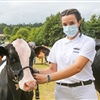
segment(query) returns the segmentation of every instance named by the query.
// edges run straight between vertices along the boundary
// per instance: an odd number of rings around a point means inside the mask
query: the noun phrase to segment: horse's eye
[[[11,62],[15,62],[16,61],[14,57],[11,55],[10,54],[10,58]]]
[[[11,61],[14,62],[16,61],[15,58],[12,58]]]

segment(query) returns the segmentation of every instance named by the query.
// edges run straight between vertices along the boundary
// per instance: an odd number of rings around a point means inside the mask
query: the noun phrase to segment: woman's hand
[[[49,80],[47,76],[49,74],[50,75],[55,72],[57,72],[57,64],[53,63],[51,63],[49,68],[48,68],[44,70],[40,70],[39,69],[39,73],[34,73],[33,75],[37,82],[38,83],[40,84],[47,83]],[[37,69],[34,70],[38,71]],[[51,81],[51,80],[50,79],[50,81]]]
[[[40,84],[47,83],[47,76],[43,74],[33,74],[33,75],[37,82],[38,83]]]

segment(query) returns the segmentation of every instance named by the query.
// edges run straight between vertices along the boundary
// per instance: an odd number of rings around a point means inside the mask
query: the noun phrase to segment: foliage
[[[10,39],[11,35],[11,31],[9,27],[7,25],[3,30],[4,34],[7,39]]]
[[[38,34],[39,28],[38,27],[36,28],[32,28],[30,33],[28,37],[28,41],[33,41],[37,43],[38,43]]]
[[[3,34],[3,30],[7,25],[3,23],[1,24],[0,25],[0,34]]]
[[[29,34],[29,30],[25,28],[20,28],[16,33],[16,34],[11,37],[10,40],[11,41],[12,41],[18,38],[22,38],[26,40],[27,40]]]
[[[92,15],[89,21],[86,22],[87,26],[87,28],[86,26],[87,32],[89,34],[86,34],[94,38],[100,39],[100,16]]]
[[[51,83],[46,84],[48,83],[44,84],[39,84],[40,100],[54,100],[54,92],[55,82],[49,82]],[[43,64],[39,64],[39,62],[40,62],[38,58],[36,60],[36,65],[35,63],[34,68],[38,69],[39,70],[43,70],[48,68],[49,66],[50,65]],[[33,100],[37,100],[35,98],[35,93],[34,96]],[[34,92],[35,92],[35,91],[34,90]]]
[[[38,32],[39,43],[42,44],[49,46],[52,46],[54,43],[56,41],[62,37],[63,33],[62,34],[62,29],[60,25],[60,21],[59,16],[61,14],[57,13],[56,15],[51,15],[51,16],[46,18],[46,20],[43,25],[40,29],[39,34]],[[41,41],[43,42],[40,42]]]
[[[63,30],[61,24],[59,16],[60,14],[58,11],[58,13],[54,15],[50,15],[50,16],[46,18],[45,22],[42,25],[42,23],[26,24],[25,23],[16,25],[12,25],[0,24],[0,32],[4,34],[6,39],[12,41],[17,38],[23,38],[27,41],[33,41],[37,44],[35,45],[41,45],[43,44],[47,46],[51,46],[58,40],[64,36]],[[92,15],[90,19],[91,20],[85,21],[84,17],[82,20],[81,29],[82,33],[94,38],[100,39],[100,16]]]
[[[16,34],[19,29],[19,26],[15,26],[12,31],[12,36]]]

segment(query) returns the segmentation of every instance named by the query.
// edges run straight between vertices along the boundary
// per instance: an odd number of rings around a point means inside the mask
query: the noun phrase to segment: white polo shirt
[[[96,53],[95,48],[95,41],[91,38],[82,34],[82,35],[83,36],[79,37],[80,34],[78,34],[73,40],[69,40],[66,36],[66,38],[63,38],[57,41],[53,46],[50,51],[50,53],[48,57],[48,61],[54,63],[58,64],[57,65],[57,71],[64,69],[64,68],[73,64],[78,56],[81,55],[89,59],[89,61],[86,65],[86,66],[81,70],[82,71],[68,78],[62,79],[63,80],[59,80],[56,82],[67,83],[74,83],[82,81],[86,81],[90,79],[93,80],[94,80],[92,69],[91,65],[94,59]]]

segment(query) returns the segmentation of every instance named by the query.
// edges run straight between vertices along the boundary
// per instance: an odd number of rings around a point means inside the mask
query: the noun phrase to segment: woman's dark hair
[[[60,18],[64,17],[62,16],[67,16],[72,14],[75,15],[75,16],[77,20],[78,21],[82,19],[80,12],[76,9],[66,9],[68,10],[64,10],[64,11],[60,13]],[[81,31],[80,26],[79,28],[80,33]]]

